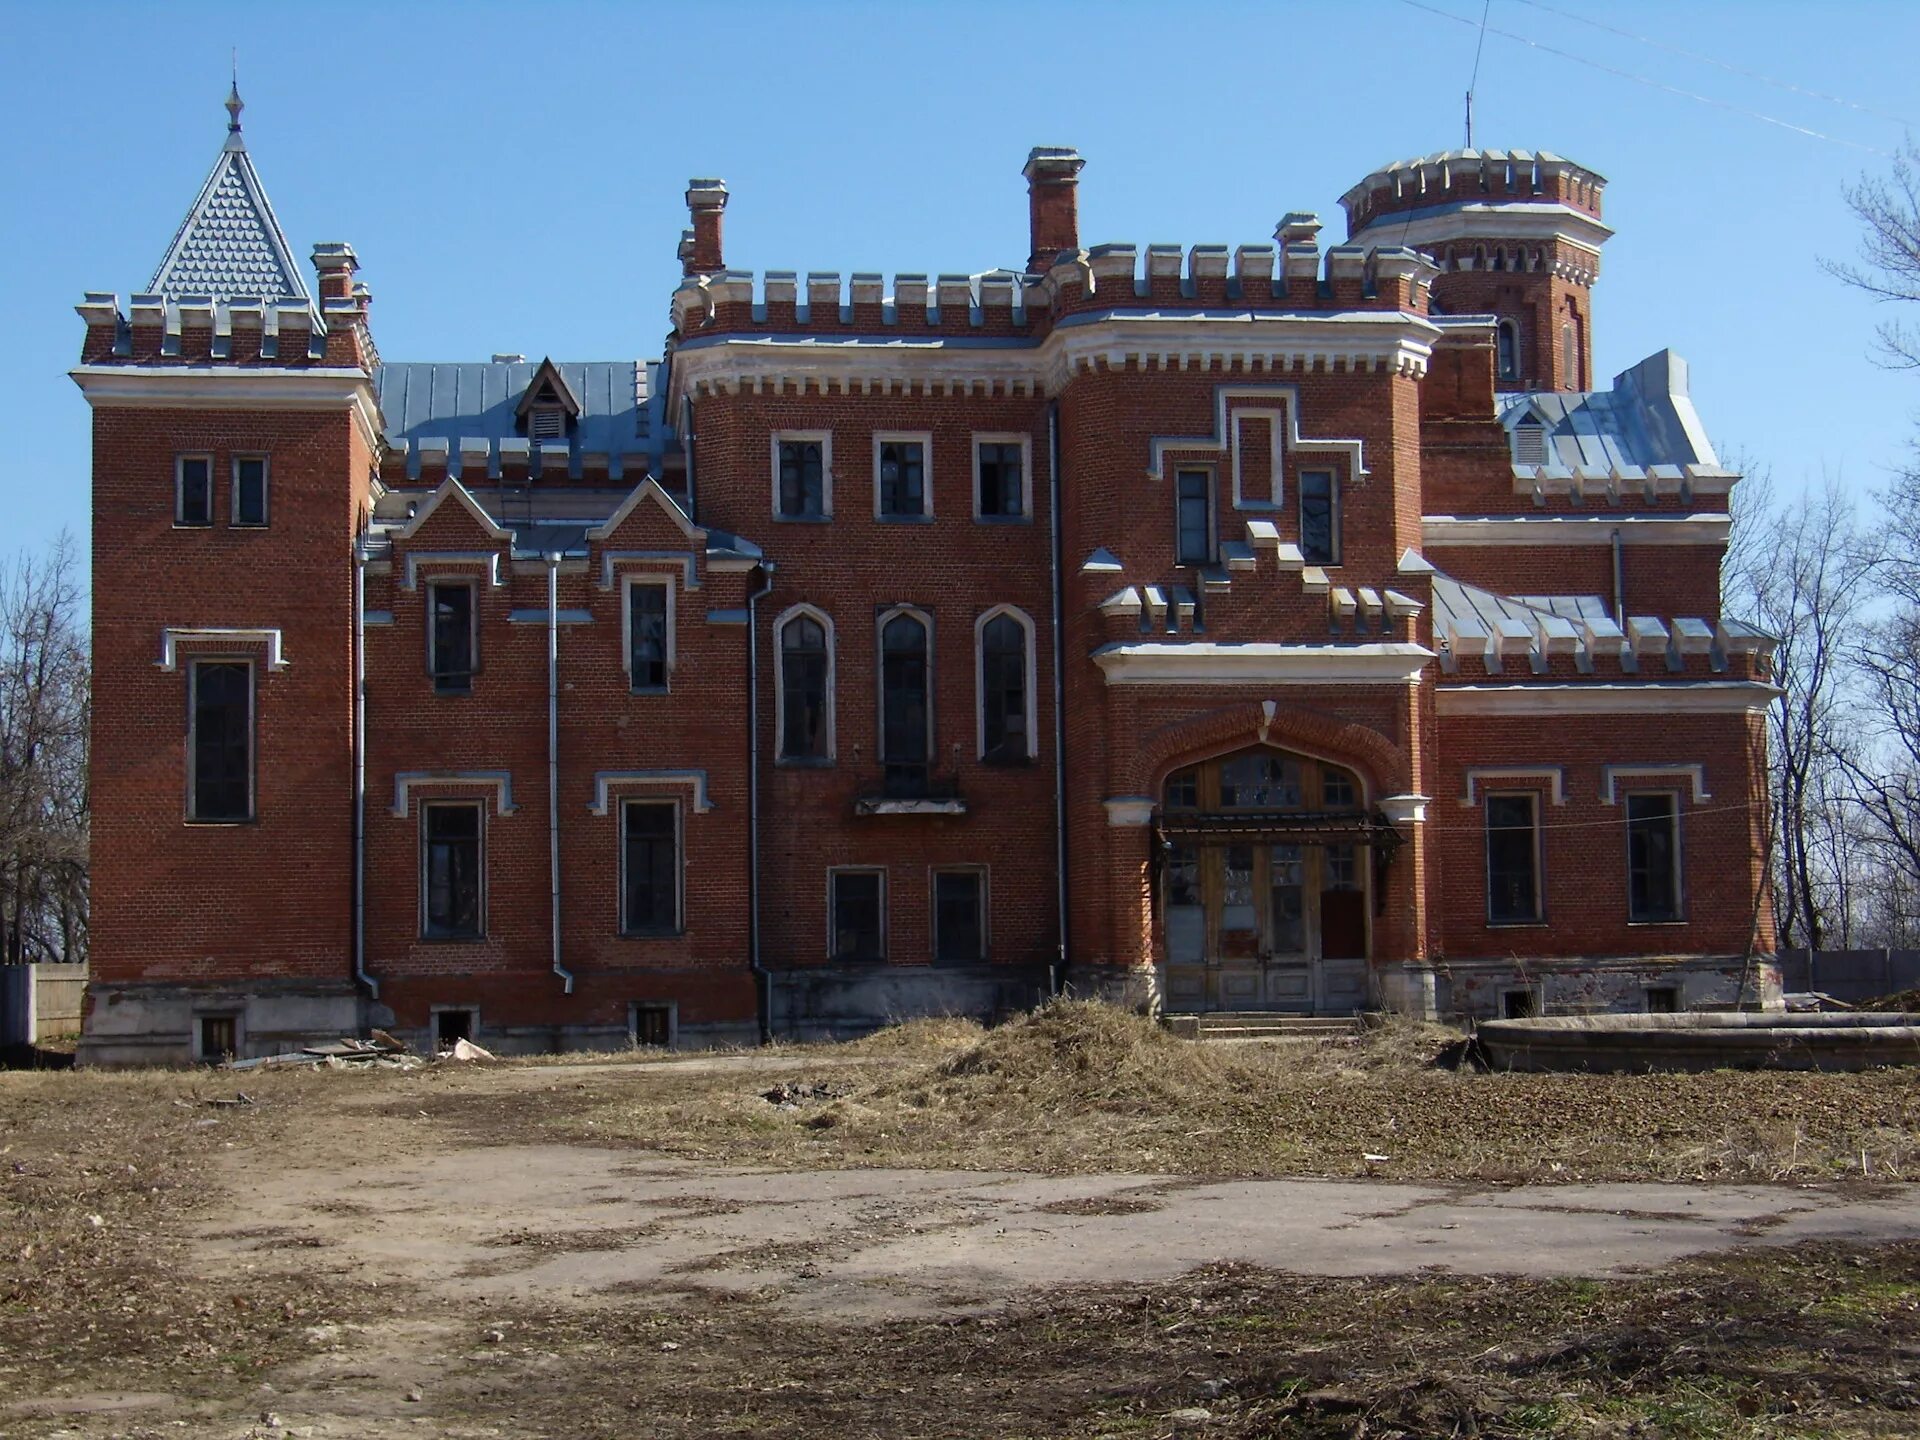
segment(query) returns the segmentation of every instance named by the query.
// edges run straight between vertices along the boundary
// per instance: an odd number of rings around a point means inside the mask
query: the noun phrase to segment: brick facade
[[[661,1037],[680,1044],[857,1031],[910,1012],[1002,1013],[1063,987],[1149,1005],[1488,1013],[1517,1002],[1613,1007],[1765,996],[1763,637],[1718,613],[1729,485],[1693,419],[1682,363],[1663,352],[1594,394],[1589,304],[1601,240],[1600,177],[1553,156],[1453,154],[1388,167],[1347,195],[1350,242],[1322,249],[1313,217],[1289,214],[1269,248],[1080,246],[1073,151],[1033,152],[1026,267],[971,276],[798,276],[726,268],[723,182],[694,180],[665,360],[627,365],[383,365],[350,247],[317,247],[317,298],[226,289],[215,213],[197,209],[148,296],[89,295],[79,380],[95,408],[95,992],[87,1054],[98,1062],[191,1056],[224,1016],[250,1053],[366,1025],[527,1049]],[[188,800],[222,714],[192,710],[194,664],[225,656],[249,663],[248,813],[200,824]],[[829,637],[822,755],[786,755],[783,708],[817,703],[780,655],[796,615]],[[268,457],[267,525],[232,524],[232,457]],[[834,875],[882,873],[880,955],[857,925],[858,881],[835,928]],[[917,464],[921,513],[882,515],[882,444]],[[210,523],[180,525],[180,457],[211,457]],[[1531,808],[1530,850],[1490,839],[1489,791]],[[429,809],[478,806],[478,842],[434,848]],[[234,111],[228,147],[208,184],[258,190]],[[629,649],[630,607],[661,607],[666,630],[657,661]],[[286,246],[260,193],[260,224],[249,274],[272,272]],[[1653,454],[1621,412],[1657,406],[1677,440]],[[980,446],[1013,475],[1008,515],[985,499]],[[622,849],[627,801],[633,824],[665,824],[669,850]],[[475,652],[437,680],[428,657],[455,654],[469,596]],[[987,689],[1009,739],[989,754]],[[977,949],[965,897],[981,893]]]

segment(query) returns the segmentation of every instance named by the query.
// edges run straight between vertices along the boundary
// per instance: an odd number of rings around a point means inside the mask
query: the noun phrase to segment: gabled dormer
[[[557,366],[548,358],[543,360],[531,378],[516,407],[516,429],[531,441],[565,441],[571,437],[581,412],[580,403]]]

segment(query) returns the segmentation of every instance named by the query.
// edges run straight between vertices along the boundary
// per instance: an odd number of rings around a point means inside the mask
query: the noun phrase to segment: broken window
[[[934,958],[937,963],[966,964],[983,962],[985,958],[985,935],[984,876],[979,870],[938,870],[934,876]]]
[[[261,456],[244,456],[233,459],[232,524],[238,527],[264,527],[267,523],[268,467],[266,458]]]
[[[197,1016],[197,1030],[196,1060],[206,1063],[219,1063],[237,1054],[238,1017],[232,1014]]]
[[[982,441],[976,443],[977,514],[984,518],[1019,518],[1025,516],[1024,446],[1018,442]]]
[[[1300,546],[1303,558],[1309,564],[1338,564],[1340,560],[1338,499],[1336,477],[1330,470],[1303,471],[1299,485],[1299,512]]]
[[[880,442],[878,456],[878,515],[887,518],[909,518],[927,515],[925,476],[925,447],[922,441],[891,440]]]
[[[428,590],[429,631],[429,669],[434,689],[437,694],[462,695],[471,693],[473,677],[476,669],[477,643],[473,585],[466,581],[429,583]]]
[[[680,874],[677,806],[673,801],[629,800],[622,804],[623,884],[622,931],[627,934],[667,934],[679,931]]]
[[[1535,990],[1527,988],[1505,990],[1501,995],[1502,1019],[1525,1019],[1538,1017],[1540,1010],[1539,998]]]
[[[837,961],[877,961],[885,958],[884,931],[884,873],[878,870],[842,870],[832,872],[830,895],[831,958]]]
[[[1650,986],[1645,990],[1646,1012],[1657,1014],[1676,1013],[1680,1010],[1678,988],[1673,986]]]
[[[459,1041],[474,1042],[477,1031],[477,1012],[469,1008],[439,1008],[434,1013],[434,1040],[436,1050],[443,1051],[453,1048]]]
[[[817,519],[826,517],[824,482],[824,444],[817,440],[786,440],[778,443],[778,483],[779,515],[784,518]]]
[[[635,1003],[631,1010],[632,1042],[638,1046],[667,1047],[672,1044],[673,1008],[669,1005]]]
[[[182,456],[176,462],[176,500],[175,523],[180,526],[203,527],[212,525],[212,462],[209,456]]]
[[[1628,843],[1629,919],[1636,923],[1672,922],[1682,919],[1677,796],[1671,792],[1630,793],[1626,798]]]
[[[196,661],[190,666],[189,819],[202,822],[230,823],[253,819],[253,721],[252,666],[248,661]]]
[[[778,756],[784,760],[825,760],[829,755],[830,655],[827,630],[820,620],[806,613],[789,618],[780,628],[779,645],[781,711]]]
[[[1201,854],[1197,847],[1188,843],[1173,843],[1167,856],[1167,891],[1165,922],[1168,958],[1172,962],[1197,962],[1205,958],[1206,920],[1202,881]]]
[[[1028,630],[1014,614],[1003,612],[988,620],[981,628],[982,759],[996,763],[1016,763],[1031,759],[1028,678]]]
[[[1538,796],[1532,792],[1487,795],[1485,804],[1488,893],[1488,921],[1493,924],[1533,923],[1541,919],[1540,860],[1537,816]]]
[[[423,937],[430,939],[478,939],[484,936],[482,882],[483,844],[482,806],[476,802],[432,802],[422,806],[423,862]]]
[[[1177,506],[1176,565],[1202,565],[1211,563],[1213,556],[1213,527],[1211,511],[1211,475],[1207,470],[1179,470],[1176,478]]]
[[[900,612],[885,621],[881,630],[882,672],[881,755],[888,795],[910,797],[925,794],[931,741],[931,713],[928,703],[929,659],[929,633],[927,624],[914,613]]]
[[[628,626],[630,683],[633,690],[663,690],[668,684],[669,620],[668,586],[660,581],[631,581],[628,587]]]

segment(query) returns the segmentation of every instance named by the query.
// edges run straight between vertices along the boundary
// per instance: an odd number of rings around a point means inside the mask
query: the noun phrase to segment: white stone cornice
[[[1155,804],[1154,798],[1147,796],[1122,796],[1106,798],[1103,803],[1108,815],[1109,827],[1120,828],[1144,827],[1150,823]]]
[[[1578,514],[1491,515],[1483,516],[1429,515],[1422,517],[1423,545],[1433,548],[1503,546],[1561,546],[1608,545],[1616,531],[1624,544],[1651,546],[1725,545],[1732,525],[1729,514],[1716,512],[1667,515],[1637,515],[1599,512]]]
[[[1416,683],[1435,653],[1421,645],[1403,642],[1336,645],[1189,642],[1114,643],[1093,651],[1093,660],[1103,669],[1108,685],[1404,685]]]
[[[380,441],[380,412],[369,373],[356,367],[179,366],[82,365],[69,372],[94,409],[113,408],[214,409],[246,411],[351,411],[369,448],[377,451]]]
[[[1441,717],[1479,716],[1602,715],[1629,713],[1762,713],[1781,692],[1776,686],[1756,681],[1651,681],[1647,682],[1539,683],[1443,686],[1435,690],[1436,710]]]
[[[268,670],[284,670],[288,664],[283,651],[282,632],[279,628],[251,627],[188,627],[170,626],[163,630],[162,657],[157,663],[159,668],[166,671],[176,670],[181,650],[206,645],[222,648],[237,645],[260,645],[265,646]]]
[[[1706,787],[1704,764],[1698,763],[1669,763],[1665,764],[1610,764],[1602,767],[1601,803],[1612,805],[1617,803],[1618,782],[1624,779],[1683,780],[1689,781],[1693,800],[1698,803],[1712,798]]]
[[[1352,243],[1372,246],[1371,237],[1414,248],[1458,242],[1560,241],[1596,256],[1615,231],[1590,215],[1563,204],[1543,204],[1533,200],[1448,202],[1409,217],[1405,211],[1380,215],[1352,237]]]

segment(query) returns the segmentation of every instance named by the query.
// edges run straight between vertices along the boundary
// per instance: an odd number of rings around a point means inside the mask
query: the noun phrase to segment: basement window
[[[216,1064],[235,1056],[238,1049],[238,1016],[233,1014],[210,1014],[197,1017],[196,1060],[203,1063]]]
[[[474,1042],[478,1027],[478,1013],[474,1008],[436,1008],[433,1018],[433,1032],[436,1051],[450,1050],[459,1041]]]
[[[1501,995],[1502,1017],[1506,1019],[1526,1019],[1539,1017],[1540,1007],[1537,993],[1530,987],[1505,990]]]
[[[1670,1014],[1679,1012],[1679,990],[1673,986],[1648,986],[1645,992],[1645,1009],[1648,1014]]]
[[[674,1037],[674,1007],[670,1004],[634,1003],[630,1013],[630,1040],[636,1046],[670,1048]]]

